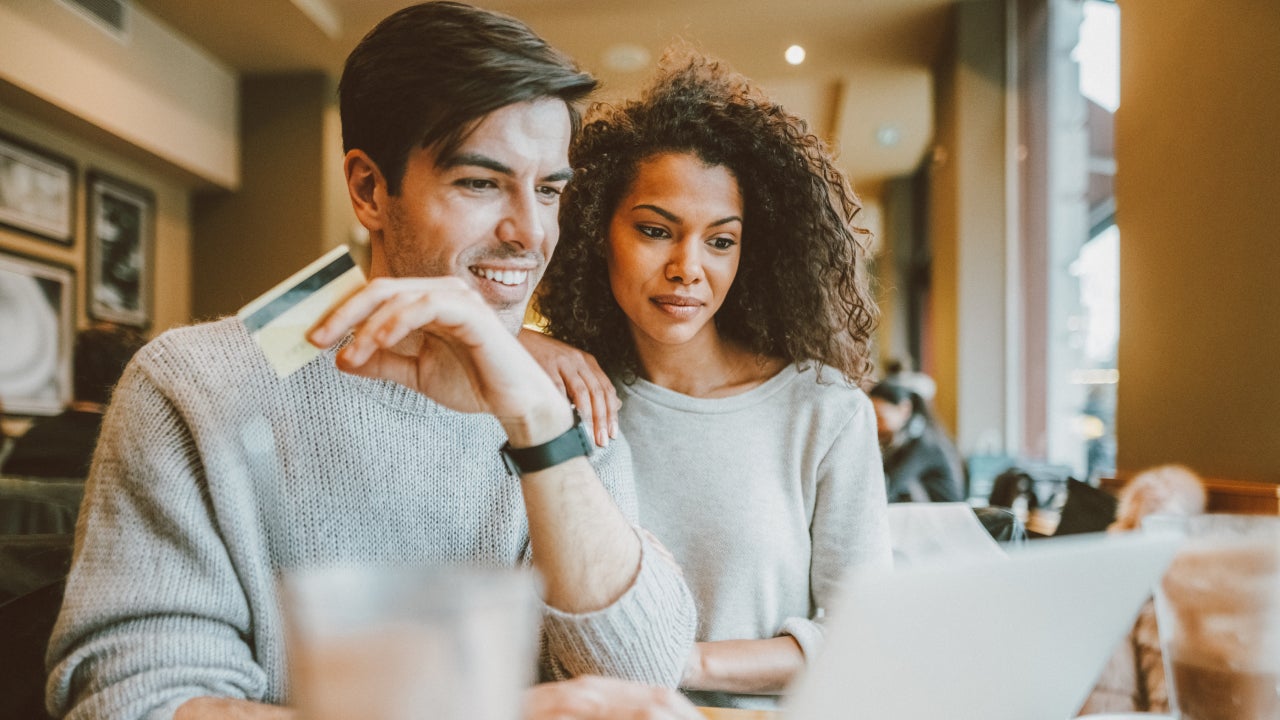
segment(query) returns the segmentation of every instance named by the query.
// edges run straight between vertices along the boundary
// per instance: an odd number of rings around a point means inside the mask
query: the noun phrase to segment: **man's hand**
[[[618,412],[621,404],[613,384],[593,356],[535,330],[523,328],[518,335],[518,340],[577,408],[585,421],[592,427],[596,444],[602,447],[607,446],[609,438],[615,438],[619,435]]]
[[[568,405],[547,376],[478,293],[454,277],[431,278],[377,278],[347,299],[310,332],[309,340],[318,346],[330,346],[351,331],[353,340],[337,354],[338,367],[357,375],[391,380],[422,393],[442,405],[461,412],[486,412],[500,419],[514,447],[530,446],[552,439],[571,425]]]
[[[524,720],[704,720],[703,716],[678,692],[669,688],[654,687],[617,679],[594,676],[584,676],[572,680],[536,685],[525,692]]]

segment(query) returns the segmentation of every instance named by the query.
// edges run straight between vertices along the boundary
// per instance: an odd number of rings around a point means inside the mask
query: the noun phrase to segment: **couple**
[[[847,223],[857,204],[818,145],[795,121],[724,73],[697,62],[667,77],[645,100],[588,124],[569,158],[580,102],[596,83],[516,20],[444,1],[406,8],[379,24],[349,57],[340,86],[346,177],[355,213],[372,238],[371,282],[312,330],[311,341],[332,350],[286,379],[277,379],[236,318],[165,333],[137,355],[115,392],[89,478],[65,600],[50,646],[49,706],[58,717],[286,717],[282,631],[273,581],[280,568],[341,561],[534,565],[544,577],[542,674],[547,679],[578,678],[534,687],[526,695],[526,717],[621,717],[641,707],[652,717],[698,717],[680,696],[650,686],[762,693],[783,685],[822,636],[811,618],[844,564],[888,561],[882,490],[870,403],[838,377],[862,374],[871,307],[856,277],[864,257]],[[629,395],[620,417],[636,448],[635,478],[629,444],[613,441],[588,456],[562,385],[606,427],[609,409],[589,401],[568,369],[553,379],[515,339],[530,295],[558,242],[561,193],[566,192],[565,227],[542,306],[554,333],[596,355]],[[557,368],[587,363],[578,352],[526,337]],[[650,534],[637,530],[637,493],[642,515],[686,565],[685,575]],[[716,546],[692,548],[694,536],[710,535]],[[828,382],[815,380],[823,364],[838,372]],[[664,501],[683,516],[656,518]],[[724,666],[739,686],[715,678]]]

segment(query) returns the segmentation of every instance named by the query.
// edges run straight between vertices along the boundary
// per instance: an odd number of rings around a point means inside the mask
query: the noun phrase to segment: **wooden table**
[[[698,707],[698,710],[709,720],[778,720],[782,717],[780,712],[763,710],[748,710],[721,708]]]

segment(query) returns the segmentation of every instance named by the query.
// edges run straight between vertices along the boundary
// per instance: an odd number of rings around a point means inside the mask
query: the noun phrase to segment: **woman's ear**
[[[387,203],[386,181],[376,163],[363,150],[353,149],[344,156],[344,171],[347,187],[355,214],[360,223],[372,233],[382,230]]]

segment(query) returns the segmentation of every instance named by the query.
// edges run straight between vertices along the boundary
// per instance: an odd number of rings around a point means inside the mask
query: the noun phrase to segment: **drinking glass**
[[[534,680],[538,621],[534,579],[530,570],[503,569],[344,565],[288,571],[281,582],[289,664],[290,700],[305,720],[420,720],[517,720],[523,691]]]
[[[1156,589],[1155,600],[1171,710],[1179,720],[1280,720],[1280,517],[1239,515],[1203,515],[1182,520],[1187,539]],[[1156,520],[1154,524],[1168,528],[1168,520]]]

